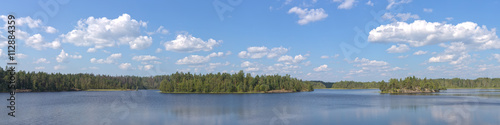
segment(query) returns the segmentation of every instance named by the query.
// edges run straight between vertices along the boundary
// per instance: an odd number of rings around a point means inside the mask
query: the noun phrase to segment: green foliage
[[[219,93],[242,92],[266,92],[272,90],[280,90],[303,91],[313,91],[312,85],[302,81],[296,78],[291,78],[290,75],[283,76],[277,75],[257,75],[255,78],[248,74],[245,75],[243,71],[241,71],[236,74],[221,73],[213,74],[212,73],[203,75],[199,74],[199,75],[187,73],[178,73],[172,74],[162,80],[160,90],[166,93],[189,93],[193,92],[200,93]]]
[[[379,89],[380,89],[382,93],[405,93],[426,92],[438,92],[441,90],[445,90],[446,88],[438,83],[431,80],[417,78],[416,79],[414,75],[413,77],[408,77],[403,80],[401,79],[391,79],[390,78],[389,83],[385,83],[385,81],[379,82]]]
[[[363,89],[374,88],[378,88],[378,86],[379,86],[377,82],[363,82],[347,81],[339,81],[341,82],[337,82],[333,83],[331,88],[342,89]]]

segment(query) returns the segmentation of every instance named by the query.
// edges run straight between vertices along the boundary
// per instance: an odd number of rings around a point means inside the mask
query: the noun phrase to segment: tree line
[[[260,92],[272,90],[277,90],[281,89],[293,91],[312,91],[314,86],[319,86],[315,84],[294,78],[292,78],[288,75],[284,76],[275,75],[267,76],[264,75],[253,77],[249,74],[244,77],[241,70],[238,74],[219,73],[217,74],[195,75],[190,73],[179,73],[179,72],[169,75],[145,76],[146,77],[134,76],[121,76],[99,75],[88,73],[66,74],[59,73],[31,72],[27,72],[23,70],[16,72],[16,89],[29,90],[34,92],[57,91],[75,91],[93,89],[160,89],[171,92],[167,90],[175,90],[175,92]],[[6,82],[10,79],[7,71],[0,67],[0,92],[9,92]],[[165,81],[162,85],[162,81]]]
[[[403,80],[404,79],[391,79],[390,78],[389,83],[385,83],[385,81],[383,81],[379,82],[379,89],[380,89],[382,93],[404,93],[425,92],[438,92],[441,90],[446,90],[446,86],[442,86],[437,82],[435,82],[431,80],[417,78],[416,79],[414,75],[413,77],[407,77]]]
[[[201,74],[179,73],[178,72],[169,76],[162,80],[159,88],[162,92],[167,93],[221,93],[244,92],[265,92],[273,90],[283,90],[291,92],[306,91],[313,91],[313,84],[307,84],[310,82],[305,82],[296,78],[291,78],[290,75],[281,76],[279,75],[257,75],[254,77],[249,73],[245,74],[242,70],[237,73],[233,74],[226,73],[208,74],[203,75]]]
[[[466,79],[455,78],[449,79],[442,78],[434,79],[430,79],[424,78],[425,82],[429,82],[437,84],[442,87],[451,88],[500,88],[500,78],[488,78]],[[327,87],[325,88],[347,89],[356,89],[375,88],[379,88],[382,81],[378,82],[375,81],[367,82],[345,81],[335,82],[311,81],[314,82],[318,82],[323,84]],[[415,76],[411,77],[413,79],[414,77]],[[401,81],[403,80],[398,80]]]

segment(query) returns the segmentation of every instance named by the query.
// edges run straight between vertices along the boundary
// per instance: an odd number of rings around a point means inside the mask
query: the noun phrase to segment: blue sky
[[[339,80],[375,81],[412,76],[434,78],[461,78],[500,77],[500,41],[496,29],[500,27],[500,17],[496,16],[496,12],[500,12],[500,2],[492,0],[480,1],[459,1],[451,0],[429,1],[394,0],[265,0],[213,0],[205,1],[183,0],[174,0],[147,2],[133,1],[101,1],[51,0],[29,1],[4,1],[0,12],[1,18],[0,23],[6,29],[6,15],[15,14],[18,30],[16,31],[18,68],[22,70],[51,72],[149,76],[179,72],[206,73],[228,72],[233,73],[242,70],[254,74],[287,74],[306,80],[341,81]],[[0,30],[1,58],[7,58],[6,30]]]

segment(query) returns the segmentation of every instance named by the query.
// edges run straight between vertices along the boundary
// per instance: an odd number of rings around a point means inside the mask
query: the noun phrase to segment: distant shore
[[[161,92],[159,93],[172,94],[244,94],[261,93],[295,93],[291,90],[286,90],[282,89],[284,90],[272,90],[264,92],[210,92],[206,93],[200,92]],[[309,92],[307,91],[295,91],[298,92]]]

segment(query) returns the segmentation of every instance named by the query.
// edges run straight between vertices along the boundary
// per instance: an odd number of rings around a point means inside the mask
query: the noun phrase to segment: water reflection
[[[312,124],[316,125],[331,124],[391,124],[398,125],[453,124],[500,124],[500,100],[498,90],[446,90],[441,93],[415,94],[380,94],[375,90],[317,90],[313,92],[273,94],[162,94],[154,90],[148,90],[143,93],[119,92],[72,92],[50,93],[23,93],[19,95],[19,115],[18,119],[9,119],[4,115],[0,115],[0,122],[8,124],[126,124],[159,124],[178,125],[193,124],[216,125],[293,125]],[[0,97],[7,97],[7,94],[0,93]]]

